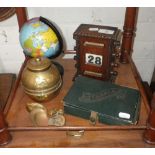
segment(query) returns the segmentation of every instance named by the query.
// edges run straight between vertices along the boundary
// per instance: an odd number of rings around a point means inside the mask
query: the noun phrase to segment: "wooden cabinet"
[[[90,125],[88,121],[74,116],[66,115],[66,125],[62,127],[34,127],[29,119],[29,115],[26,110],[25,106],[27,102],[33,102],[29,97],[25,95],[21,86],[21,82],[20,80],[22,71],[24,67],[27,62],[27,57],[19,73],[15,86],[9,99],[7,104],[9,108],[4,109],[3,115],[1,112],[0,127],[0,139],[4,142],[8,140],[4,135],[3,131],[5,130],[7,136],[12,136],[12,141],[6,145],[1,146],[4,147],[154,147],[154,145],[151,145],[144,142],[143,135],[146,128],[146,124],[150,111],[149,105],[142,85],[140,77],[134,64],[130,56],[132,49],[132,41],[134,36],[137,8],[127,8],[125,18],[125,22],[121,52],[122,53],[120,66],[121,67],[117,68],[118,75],[116,78],[115,83],[121,85],[139,89],[141,93],[141,104],[140,117],[137,125],[123,126],[117,126],[102,124],[97,123],[95,126]],[[64,108],[61,101],[66,94],[71,86],[73,82],[72,80],[76,72],[75,65],[75,61],[72,59],[65,60],[63,57],[65,53],[55,59],[64,67],[63,85],[59,95],[51,101],[44,103],[46,107],[51,108]],[[25,8],[17,8],[16,10],[20,28],[27,18],[26,17]],[[66,131],[84,131],[84,135],[78,138],[73,136],[68,136]],[[7,127],[5,122],[9,125]]]

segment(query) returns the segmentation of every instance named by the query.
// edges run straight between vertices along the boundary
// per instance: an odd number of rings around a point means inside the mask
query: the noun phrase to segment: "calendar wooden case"
[[[120,44],[121,33],[119,29],[117,27],[105,26],[95,25],[85,24],[81,24],[76,30],[73,35],[73,37],[76,41],[75,52],[76,50],[76,55],[75,59],[77,62],[76,66],[77,68],[77,75],[82,75],[92,77],[97,79],[106,80],[111,80],[113,76],[114,76],[118,75],[114,68],[118,66],[116,62],[116,57],[120,56],[119,55],[118,50],[117,50]]]

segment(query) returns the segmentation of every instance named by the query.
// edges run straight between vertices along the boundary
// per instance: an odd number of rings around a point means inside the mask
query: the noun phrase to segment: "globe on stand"
[[[25,55],[32,57],[41,57],[41,56],[50,58],[54,57],[58,55],[62,52],[62,40],[61,36],[59,32],[56,28],[51,22],[46,19],[42,17],[37,17],[29,20],[23,25],[20,31],[20,35],[19,37],[20,43],[24,51]]]

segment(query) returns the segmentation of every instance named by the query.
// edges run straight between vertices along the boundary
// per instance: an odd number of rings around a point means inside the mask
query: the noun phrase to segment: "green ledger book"
[[[138,90],[121,86],[112,83],[94,79],[86,77],[80,76],[76,78],[76,79],[66,96],[64,98],[64,109],[65,113],[69,114],[83,118],[88,119],[92,118],[92,114],[97,114],[98,121],[101,123],[116,125],[136,124],[138,120],[140,108],[140,94]]]

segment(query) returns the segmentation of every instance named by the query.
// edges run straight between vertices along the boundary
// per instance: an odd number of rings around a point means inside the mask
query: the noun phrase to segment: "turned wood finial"
[[[124,30],[123,33],[122,44],[121,49],[121,53],[120,62],[123,63],[128,63],[128,60],[127,55],[130,55],[130,57],[133,50],[133,45],[135,34],[137,19],[138,12],[138,8],[136,7],[129,7],[127,8],[126,9],[124,24],[123,29]]]
[[[26,8],[22,7],[18,7],[20,8],[16,8],[16,13],[19,27],[19,31],[20,30],[22,26],[27,20],[27,13]]]

